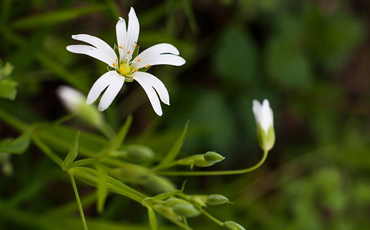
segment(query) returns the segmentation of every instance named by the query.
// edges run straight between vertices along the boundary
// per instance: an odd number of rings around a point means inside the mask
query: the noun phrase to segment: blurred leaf
[[[9,74],[10,76],[14,68],[14,66],[7,62],[4,67],[3,65],[2,67],[1,59],[0,62],[0,79],[4,79],[4,78],[9,76]]]
[[[131,199],[132,199],[141,203],[145,197],[144,195],[131,188],[119,181],[111,177],[107,176],[107,188],[111,190],[113,192],[126,196]],[[89,168],[81,167],[75,167],[70,169],[70,171],[73,175],[77,177],[86,183],[87,183],[96,187],[97,186],[99,182],[98,173],[97,171]]]
[[[239,86],[241,87],[254,82],[258,75],[257,54],[256,46],[249,34],[244,31],[241,27],[234,27],[236,26],[228,28],[224,31],[216,47],[213,63],[214,72],[226,83],[235,86]]]
[[[70,20],[80,17],[83,15],[91,13],[105,10],[107,7],[104,5],[92,5],[94,6],[83,7],[85,8],[71,9],[63,10],[54,12],[50,12],[43,14],[26,17],[19,19],[12,23],[11,26],[17,29],[26,29],[43,26],[53,25],[63,23]]]
[[[3,143],[0,143],[0,152],[11,153],[16,154],[20,154],[24,153],[27,149],[30,143],[30,133],[28,132],[24,132],[21,136],[11,141]]]
[[[5,98],[12,100],[14,100],[16,96],[17,91],[16,89],[17,83],[14,81],[6,79],[7,80],[4,80],[0,81],[0,97]]]
[[[69,152],[64,161],[62,165],[62,169],[65,170],[69,169],[68,168],[68,165],[72,163],[74,161],[78,154],[78,144],[80,133],[81,132],[77,132],[77,133],[71,147]]]
[[[58,151],[60,153],[64,153],[70,149],[70,143],[72,143],[76,133],[76,129],[67,126],[59,125],[53,125],[43,123],[39,124],[32,125],[33,131],[33,135],[38,136],[44,142],[48,144],[54,151]],[[103,148],[108,142],[103,138],[99,136],[85,132],[81,132],[79,140],[79,154],[87,156],[95,156],[98,150]]]
[[[151,230],[157,230],[157,219],[155,213],[153,209],[149,207],[148,208],[147,206],[149,219]]]
[[[98,176],[97,193],[97,210],[100,214],[101,213],[104,211],[104,205],[108,194],[107,181],[107,176],[102,167],[101,167],[97,164],[94,166],[97,168]]]

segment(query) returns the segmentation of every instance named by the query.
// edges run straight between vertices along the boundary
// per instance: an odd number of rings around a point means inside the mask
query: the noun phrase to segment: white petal
[[[166,43],[162,43],[150,47],[139,54],[134,60],[136,63],[138,59],[144,59],[149,56],[158,56],[158,55],[167,53],[170,54],[179,55],[179,50],[178,52],[177,48],[170,44]]]
[[[161,55],[151,56],[144,58],[139,62],[134,64],[135,68],[140,68],[144,67],[148,65],[152,66],[157,65],[169,65],[180,66],[184,64],[185,64],[186,61],[181,57],[179,56],[168,54],[163,54]]]
[[[104,90],[107,87],[114,81],[115,77],[122,77],[115,71],[109,71],[100,77],[93,85],[88,94],[86,103],[88,104],[92,104],[99,96]]]
[[[124,77],[121,76],[117,74],[115,75],[114,75],[112,80],[106,91],[104,93],[101,99],[98,107],[99,111],[103,111],[107,109],[113,101],[115,97],[116,97],[123,85],[125,81]]]
[[[149,84],[146,80],[142,80],[145,78],[138,76],[140,77],[134,77],[135,80],[142,86],[148,97],[150,101],[155,112],[160,116],[162,115],[162,111],[159,99],[151,84]]]
[[[72,35],[72,38],[76,40],[82,41],[90,44],[96,47],[98,51],[104,53],[104,55],[108,57],[109,58],[109,62],[113,63],[117,63],[116,62],[117,57],[114,51],[107,43],[100,39],[96,37],[90,35],[84,34],[80,34],[78,35]]]
[[[128,27],[126,35],[125,46],[125,52],[126,57],[124,57],[129,59],[127,60],[131,60],[132,55],[137,43],[139,35],[140,27],[139,21],[133,8],[131,7],[128,18]]]
[[[101,52],[96,48],[92,46],[84,45],[71,45],[66,47],[67,50],[73,53],[82,54],[84,54],[92,57],[106,63],[107,64],[112,67],[113,67],[113,63],[110,57],[105,54],[106,53]]]
[[[126,24],[125,20],[120,17],[119,20],[116,25],[116,29],[117,43],[119,47],[123,47],[121,48],[117,48],[119,49],[120,59],[121,60],[125,59],[124,58],[125,51],[122,49],[125,45],[126,35]]]
[[[273,125],[273,112],[267,99],[265,99],[262,104],[262,106],[258,101],[254,100],[253,103],[253,108],[252,108],[254,113],[257,125],[260,125],[263,130],[267,133],[271,125],[272,127]]]
[[[252,109],[254,114],[257,125],[260,123],[260,114],[259,116],[261,109],[261,105],[259,101],[255,100],[253,100],[253,105]]]
[[[162,81],[161,82],[158,78],[151,74],[144,72],[135,72],[134,75],[134,79],[139,79],[139,81],[141,81],[145,82],[149,85],[150,85],[155,89],[159,96],[162,102],[168,105],[170,104],[169,98],[169,94],[165,86]]]

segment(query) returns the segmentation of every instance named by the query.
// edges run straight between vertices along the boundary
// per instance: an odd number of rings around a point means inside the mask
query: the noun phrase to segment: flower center
[[[131,73],[132,71],[132,70],[131,66],[124,63],[120,63],[119,67],[116,69],[119,74],[123,76],[125,76]]]

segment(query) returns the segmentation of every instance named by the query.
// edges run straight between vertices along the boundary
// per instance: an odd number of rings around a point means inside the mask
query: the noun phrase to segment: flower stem
[[[74,178],[72,173],[69,173],[69,174],[73,188],[76,198],[76,199],[78,206],[81,217],[83,224],[84,230],[88,230],[88,229],[85,218],[83,211],[82,205],[80,199],[77,188]]]
[[[257,164],[249,168],[237,170],[221,171],[169,171],[155,172],[155,174],[171,176],[210,176],[229,175],[242,174],[250,172],[255,170],[261,166],[265,161],[268,155],[268,151],[264,151],[263,157],[261,159]]]
[[[7,123],[9,125],[21,132],[26,130],[27,129],[27,125],[22,121],[11,115],[7,112],[0,108],[0,119],[1,119]]]
[[[207,212],[201,208],[198,209],[207,217],[217,224],[221,226],[225,225],[224,224],[224,223],[220,221],[211,215]]]

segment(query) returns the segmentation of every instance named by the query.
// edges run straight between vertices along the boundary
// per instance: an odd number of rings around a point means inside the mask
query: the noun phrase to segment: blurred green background
[[[187,181],[186,192],[195,194],[218,193],[229,197],[235,204],[209,209],[210,213],[223,220],[235,220],[247,229],[352,230],[370,229],[370,197],[370,40],[369,36],[370,4],[368,0],[347,1],[333,0],[153,0],[149,1],[79,0],[48,1],[36,0],[0,0],[0,58],[14,66],[13,78],[18,82],[16,101],[0,99],[0,107],[27,122],[52,121],[68,114],[54,92],[59,85],[70,85],[87,94],[94,81],[106,71],[106,64],[89,57],[70,53],[64,47],[76,43],[70,35],[84,33],[100,37],[112,46],[116,43],[115,25],[119,16],[125,19],[131,6],[135,8],[141,28],[138,44],[142,50],[157,43],[167,42],[176,46],[187,62],[183,67],[155,66],[149,71],[163,81],[170,93],[171,106],[162,105],[164,116],[157,117],[141,87],[136,83],[126,84],[105,115],[109,124],[116,128],[120,126],[128,114],[133,114],[134,122],[130,132],[130,139],[152,147],[159,155],[168,151],[189,118],[190,125],[182,156],[203,153],[212,149],[226,157],[225,162],[204,170],[244,168],[255,164],[262,154],[257,145],[255,123],[251,109],[253,99],[269,99],[275,115],[276,144],[265,164],[258,170],[247,175],[214,177],[189,177]],[[14,171],[12,176],[0,175],[0,229],[60,229],[42,218],[56,207],[74,205],[74,195],[67,177],[54,163],[32,146],[26,154],[10,158]],[[95,189],[82,183],[78,186],[86,204],[85,209],[90,229],[149,229],[146,209],[124,197],[110,195],[105,212],[101,215],[97,214],[90,194]],[[188,220],[193,229],[220,229],[205,217]],[[83,229],[77,212],[68,218],[59,213],[61,220],[72,229]],[[0,122],[1,137],[16,136],[16,132]],[[83,130],[85,126],[74,120],[68,123]],[[179,187],[186,178],[173,178]]]

